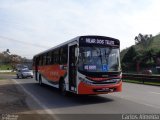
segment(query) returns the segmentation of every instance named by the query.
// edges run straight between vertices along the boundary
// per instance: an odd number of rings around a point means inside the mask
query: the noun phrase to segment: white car
[[[29,77],[33,78],[33,72],[27,69],[20,69],[22,70],[18,70],[17,73],[17,78],[25,78]]]

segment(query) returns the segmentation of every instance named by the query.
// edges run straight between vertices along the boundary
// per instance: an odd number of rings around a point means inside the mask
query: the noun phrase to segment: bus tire
[[[42,86],[43,85],[42,80],[42,78],[40,74],[39,77],[39,81],[38,81],[40,86]]]
[[[17,79],[19,79],[19,75],[17,73]]]
[[[22,73],[21,75],[21,79],[25,78],[24,77]]]
[[[67,95],[66,86],[64,79],[60,79],[59,86],[59,88],[61,95],[66,96]]]

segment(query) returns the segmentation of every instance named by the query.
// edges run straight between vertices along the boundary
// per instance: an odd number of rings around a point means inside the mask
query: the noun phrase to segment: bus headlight
[[[113,80],[109,80],[111,83],[112,81],[117,83],[121,81],[121,79],[111,79]]]
[[[79,80],[84,83],[88,84],[92,84],[92,82],[84,78],[80,77],[79,76]]]

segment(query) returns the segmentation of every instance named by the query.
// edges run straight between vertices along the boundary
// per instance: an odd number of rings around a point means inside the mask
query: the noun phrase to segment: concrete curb
[[[0,70],[0,73],[7,72],[12,72],[12,70]]]

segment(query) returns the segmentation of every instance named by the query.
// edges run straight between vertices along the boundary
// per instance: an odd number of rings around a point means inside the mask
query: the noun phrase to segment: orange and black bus
[[[114,38],[102,36],[80,36],[66,42],[45,51],[38,54],[33,57],[33,66],[35,79],[40,85],[47,84],[60,89],[60,91],[64,94],[67,92],[71,92],[77,94],[104,94],[114,92],[118,92],[122,91],[122,84],[121,75],[122,77],[120,62],[120,41]]]

